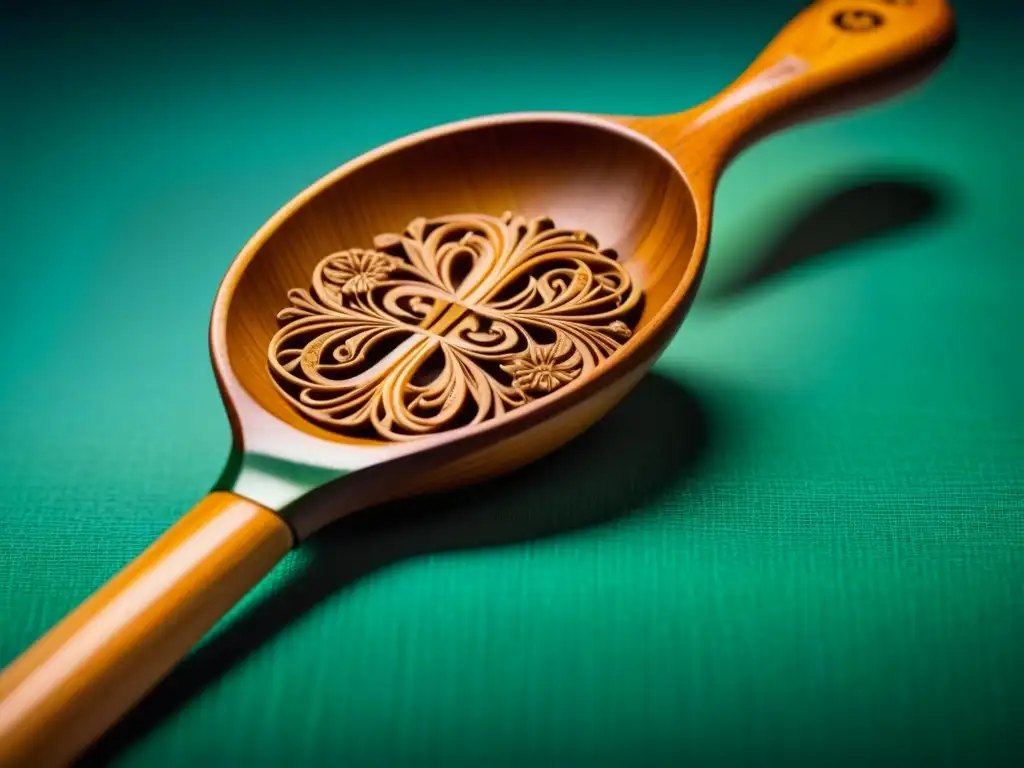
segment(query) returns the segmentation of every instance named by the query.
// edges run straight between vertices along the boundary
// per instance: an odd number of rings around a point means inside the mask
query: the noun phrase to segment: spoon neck
[[[633,120],[633,125],[670,151],[692,182],[712,189],[728,163],[747,147],[782,129],[890,99],[922,83],[941,65],[954,45],[956,30],[953,14],[945,0],[882,0],[872,9],[849,11],[846,4],[835,0],[818,0],[792,19],[738,78],[711,99],[685,112]]]

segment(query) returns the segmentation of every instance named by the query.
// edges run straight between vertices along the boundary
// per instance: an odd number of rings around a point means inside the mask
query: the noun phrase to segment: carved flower
[[[501,366],[501,369],[512,376],[514,387],[524,392],[548,393],[577,376],[579,372],[577,368],[578,359],[561,359],[572,349],[571,345],[562,338],[550,345],[540,345],[532,344],[527,350],[516,357],[509,363]]]
[[[374,250],[351,249],[335,254],[324,268],[324,277],[340,286],[343,294],[357,294],[366,293],[384,282],[393,271],[400,265],[401,261],[396,257]]]

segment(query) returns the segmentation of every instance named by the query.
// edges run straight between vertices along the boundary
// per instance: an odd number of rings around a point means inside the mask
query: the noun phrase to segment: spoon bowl
[[[250,240],[224,279],[214,307],[211,337],[214,364],[239,442],[246,456],[274,457],[298,466],[345,473],[347,494],[323,515],[332,519],[341,511],[472,482],[527,464],[578,435],[620,400],[654,361],[682,319],[701,269],[707,228],[697,226],[702,216],[680,166],[661,146],[639,132],[600,118],[568,113],[520,113],[466,121],[414,134],[350,162],[317,182],[283,209]],[[547,396],[512,410],[498,423],[490,421],[401,443],[340,433],[308,420],[283,398],[267,372],[267,349],[280,327],[276,317],[288,290],[307,283],[318,261],[355,243],[370,244],[383,232],[400,232],[417,217],[440,218],[454,211],[515,212],[525,220],[550,218],[561,228],[593,234],[601,247],[612,252],[644,296],[628,341],[617,352],[614,366],[599,379],[579,377]],[[273,491],[247,493],[276,507],[283,499]],[[400,473],[402,484],[377,482],[384,471]],[[370,469],[367,483],[357,482],[351,472]],[[307,516],[297,515],[294,523],[307,533]],[[413,457],[396,470],[394,462]]]
[[[385,501],[448,489],[513,470],[538,459],[584,431],[627,394],[671,340],[696,294],[709,240],[716,183],[732,158],[751,142],[800,119],[831,113],[894,94],[932,72],[952,48],[956,23],[946,0],[818,0],[795,17],[731,85],[705,102],[681,113],[639,117],[526,112],[467,120],[399,139],[345,164],[297,195],[257,232],[233,261],[216,296],[210,327],[210,353],[234,434],[233,460],[213,490],[161,537],[0,673],[0,765],[65,765],[120,718],[289,552],[333,519]]]

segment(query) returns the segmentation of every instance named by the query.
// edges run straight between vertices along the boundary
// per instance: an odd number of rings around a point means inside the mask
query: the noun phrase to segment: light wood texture
[[[230,493],[210,494],[145,551],[29,649],[0,675],[0,766],[46,766],[67,764],[87,745],[107,729],[172,668],[204,634],[288,552],[292,545],[291,531],[275,514]]]
[[[730,160],[745,147],[772,132],[801,121],[845,111],[897,95],[928,77],[945,59],[954,42],[956,32],[953,12],[945,0],[818,0],[796,15],[732,84],[702,104],[678,114],[648,118],[613,118],[657,140],[679,160],[701,204],[709,205],[715,182]]]
[[[520,113],[473,119],[424,131],[380,147],[336,169],[291,200],[250,239],[229,268],[215,300],[210,325],[210,351],[237,445],[255,470],[239,475],[237,491],[258,501],[272,489],[287,525],[265,509],[226,495],[215,495],[18,661],[0,679],[0,758],[8,764],[44,765],[71,757],[133,703],[291,546],[342,515],[386,501],[449,489],[511,471],[544,456],[588,429],[632,389],[675,335],[697,292],[709,239],[716,182],[731,159],[755,139],[790,123],[886,97],[923,78],[943,60],[955,37],[954,17],[944,0],[821,0],[799,14],[728,89],[686,112],[655,116],[605,116],[562,113]],[[571,325],[578,337],[602,326],[603,353],[580,363],[572,356],[586,346],[534,339],[506,361],[503,410],[494,405],[494,388],[477,378],[449,331],[478,334],[477,348],[497,338],[466,319],[486,315],[488,280],[508,273],[488,267],[467,284],[468,294],[442,276],[429,297],[422,281],[388,313],[416,325],[446,357],[433,380],[395,374],[387,404],[362,412],[339,392],[341,408],[301,400],[302,389],[330,390],[313,327],[294,334],[300,323],[334,323],[357,304],[352,300],[398,270],[391,247],[424,251],[419,224],[452,217],[505,222],[504,211],[529,222],[550,219],[565,231],[587,233],[572,246],[586,255],[583,282],[599,274],[617,274],[605,287],[621,298],[624,315],[603,304],[596,317]],[[315,483],[282,476],[289,469],[311,470]],[[598,250],[577,247],[591,240],[617,256],[603,261]],[[480,415],[459,423],[451,402]],[[290,295],[292,304],[280,327],[279,313]],[[365,339],[350,348],[355,357],[368,346]],[[439,401],[424,411],[420,395]],[[414,361],[416,341],[402,353]]]

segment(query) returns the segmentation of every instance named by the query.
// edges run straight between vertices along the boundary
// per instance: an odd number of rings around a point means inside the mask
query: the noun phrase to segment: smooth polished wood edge
[[[427,436],[410,443],[355,444],[308,423],[299,425],[286,422],[263,408],[252,395],[238,371],[234,369],[228,350],[228,322],[236,288],[262,247],[291,217],[342,179],[391,154],[455,133],[467,132],[492,126],[540,123],[586,126],[624,137],[649,149],[682,174],[674,158],[658,143],[642,133],[605,116],[573,112],[544,111],[507,113],[466,119],[426,129],[388,142],[344,163],[315,181],[286,203],[250,237],[228,269],[218,289],[212,310],[209,328],[209,352],[216,379],[239,450],[266,455],[297,464],[309,463],[351,472],[448,447],[469,445],[467,441],[481,440],[485,443],[529,427],[534,420],[550,417],[597,391],[599,384],[593,377],[580,377],[551,396],[535,400],[506,414],[499,422],[477,424]],[[616,360],[601,374],[601,381],[626,373],[647,356],[647,350],[658,343],[652,336],[666,322],[679,315],[671,305],[659,309],[646,328],[641,329],[615,354]],[[681,302],[700,269],[700,259],[693,258],[686,277],[670,304]],[[706,243],[701,238],[705,222],[698,221],[696,256],[702,253]],[[670,223],[658,221],[657,226],[664,230]]]
[[[54,766],[70,764],[83,750],[125,714],[141,698],[293,547],[293,536],[288,526],[274,513],[234,494],[219,491],[206,497],[154,543],[0,673],[0,766]]]
[[[261,479],[251,483],[245,480],[263,473],[228,478],[224,487],[236,488],[256,499],[266,499],[287,520],[301,541],[331,520],[382,501],[416,495],[424,471],[445,474],[454,462],[475,468],[457,473],[465,483],[504,473],[509,466],[506,456],[489,448],[530,432],[535,445],[526,459],[534,460],[551,450],[545,439],[536,440],[538,431],[559,438],[564,415],[626,378],[632,380],[635,370],[648,367],[671,339],[689,307],[701,273],[706,245],[707,219],[692,207],[693,196],[674,158],[652,139],[604,118],[577,113],[532,112],[477,118],[431,129],[384,145],[330,172],[290,201],[253,236],[236,258],[222,281],[213,309],[209,331],[210,351],[216,378],[231,421],[238,454],[274,458],[281,472],[280,483],[292,497],[271,494]],[[367,446],[319,438],[312,428],[285,422],[259,405],[246,387],[242,373],[234,369],[227,348],[227,333],[234,294],[244,273],[272,233],[305,204],[343,178],[394,152],[455,132],[513,124],[578,125],[621,137],[647,149],[674,171],[679,182],[660,192],[655,213],[647,224],[649,238],[665,246],[654,251],[669,254],[680,237],[691,238],[684,269],[668,297],[653,306],[650,319],[606,363],[599,375],[580,376],[551,394],[514,409],[499,419],[426,436],[415,441]],[[306,465],[313,468],[338,468],[339,480],[325,478],[300,489],[294,488],[287,474]],[[485,451],[490,460],[482,466],[469,455]]]
[[[611,120],[647,135],[668,150],[684,170],[700,205],[710,206],[715,184],[727,165],[740,151],[769,134],[807,120],[854,109],[892,97],[930,76],[950,52],[957,33],[954,13],[946,0],[818,0],[792,18],[733,83],[704,103],[678,114],[650,117],[626,117],[610,116]]]

